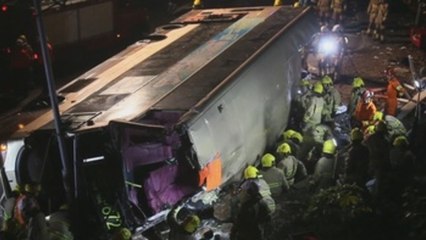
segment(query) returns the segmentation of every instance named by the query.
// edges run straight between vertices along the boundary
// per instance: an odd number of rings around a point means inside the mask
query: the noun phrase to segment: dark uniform
[[[284,189],[286,192],[290,188],[286,178],[285,177],[283,171],[274,166],[271,167],[263,168],[260,171],[261,175],[262,175],[264,180],[268,183],[272,196],[272,197],[276,197],[280,196]]]

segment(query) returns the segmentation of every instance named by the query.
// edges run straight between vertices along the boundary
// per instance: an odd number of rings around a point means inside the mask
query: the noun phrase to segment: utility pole
[[[51,63],[50,55],[48,51],[46,38],[43,20],[40,0],[33,0],[34,7],[38,34],[40,41],[40,45],[46,78],[50,100],[52,111],[54,116],[54,120],[60,156],[61,158],[62,169],[61,174],[62,174],[63,184],[66,194],[66,199],[68,204],[70,203],[72,198],[70,185],[70,181],[69,164],[66,146],[65,147],[64,135],[61,118],[58,105],[58,101]]]

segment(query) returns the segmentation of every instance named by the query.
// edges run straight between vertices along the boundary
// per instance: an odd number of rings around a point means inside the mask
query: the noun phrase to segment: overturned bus
[[[127,227],[135,235],[140,234],[162,221],[171,207],[193,197],[209,193],[241,177],[243,169],[249,164],[254,164],[267,147],[271,147],[286,127],[294,87],[301,76],[301,50],[319,28],[313,11],[309,8],[275,7],[261,7],[193,10],[166,25],[160,27],[150,36],[135,43],[58,90],[67,99],[59,105],[68,167],[62,165],[51,111],[40,112],[35,119],[25,118],[25,113],[19,114],[17,121],[24,123],[7,142],[2,152],[7,180],[11,187],[34,182],[41,184],[40,204],[46,215],[54,212],[71,197],[72,229],[76,239],[108,239],[118,228]],[[64,168],[69,180],[70,190],[63,186]]]

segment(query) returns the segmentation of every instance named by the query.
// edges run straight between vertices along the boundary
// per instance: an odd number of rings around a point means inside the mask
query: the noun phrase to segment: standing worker
[[[324,189],[334,185],[334,180],[335,180],[337,160],[336,157],[336,145],[332,139],[324,141],[322,152],[322,157],[318,161],[315,166],[314,171],[312,178],[312,184],[316,190]]]
[[[267,153],[262,157],[261,162],[262,168],[260,171],[261,175],[262,175],[264,180],[268,183],[272,196],[273,197],[279,197],[283,191],[288,191],[289,189],[289,185],[286,178],[285,177],[283,171],[282,171],[275,166],[275,158],[272,154],[268,153]]]
[[[277,154],[279,155],[280,159],[279,163],[277,164],[277,168],[281,170],[284,174],[285,178],[286,178],[289,185],[290,186],[294,185],[295,182],[304,179],[307,175],[307,171],[303,163],[296,158],[292,154],[290,145],[287,143],[282,143],[277,149]]]
[[[369,151],[367,147],[362,143],[364,138],[363,132],[358,128],[354,128],[351,132],[351,144],[350,144],[347,156],[345,159],[344,174],[344,184],[355,184],[364,189],[366,183],[369,179],[368,173],[369,161]]]
[[[340,24],[342,20],[342,15],[344,8],[344,0],[332,0],[331,4],[332,12],[332,18],[334,23],[332,24]]]
[[[369,16],[369,22],[368,27],[366,32],[367,34],[371,34],[373,32],[374,22],[377,16],[379,8],[379,4],[384,0],[370,0],[367,10],[367,12]]]
[[[262,201],[264,201],[267,206],[270,215],[271,215],[275,212],[276,208],[275,202],[272,197],[271,194],[270,188],[267,182],[265,181],[257,168],[251,165],[249,165],[244,171],[244,180],[242,184],[241,185],[241,190],[239,198],[241,204],[244,204],[250,197],[248,193],[248,189],[249,189],[251,184],[254,183],[259,186],[259,193],[262,197]]]
[[[364,92],[366,90],[364,82],[362,78],[360,77],[356,77],[353,79],[352,86],[352,90],[350,102],[348,108],[348,112],[352,118],[353,115],[354,117],[355,110],[359,100],[361,99]]]
[[[317,3],[318,13],[320,21],[320,25],[328,25],[329,23],[330,14],[331,6],[331,0],[318,0]]]
[[[376,17],[374,21],[374,26],[373,38],[377,40],[384,41],[385,37],[384,38],[385,24],[387,18],[389,5],[385,0],[378,5],[378,9]]]
[[[322,122],[323,112],[324,107],[325,103],[323,96],[324,90],[323,86],[321,82],[317,82],[314,84],[312,97],[311,97],[303,119],[304,123],[304,130],[311,129]]]
[[[254,182],[250,182],[247,187],[247,191],[248,199],[242,205],[238,214],[237,218],[232,227],[230,237],[231,240],[265,240],[265,228],[267,224],[271,222],[271,216],[267,205],[264,201],[259,189],[259,185]]]
[[[334,116],[338,108],[341,104],[341,97],[339,92],[334,88],[333,84],[333,80],[327,75],[322,78],[321,82],[324,88],[324,101],[325,101],[323,113],[324,122],[328,123],[333,122]]]
[[[385,72],[387,79],[388,82],[386,94],[387,94],[386,109],[386,113],[387,115],[396,116],[397,110],[397,104],[398,106],[397,97],[399,96],[408,95],[408,94],[401,84],[399,80],[396,76],[395,73],[394,68],[388,68]],[[406,97],[410,98],[409,96]]]

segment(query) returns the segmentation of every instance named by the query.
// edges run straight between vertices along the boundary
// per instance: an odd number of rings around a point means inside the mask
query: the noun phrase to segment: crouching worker
[[[264,201],[259,189],[259,185],[252,181],[248,183],[247,189],[248,199],[243,203],[239,212],[236,220],[231,230],[231,240],[261,240],[265,239],[265,228],[271,220],[271,216],[268,209],[267,203]]]
[[[201,222],[199,217],[195,214],[191,214],[187,215],[183,221],[181,222],[178,221],[177,216],[182,208],[182,206],[177,206],[170,211],[167,218],[167,221],[170,227],[169,238],[167,239],[172,240],[196,240],[195,233],[199,227]]]

